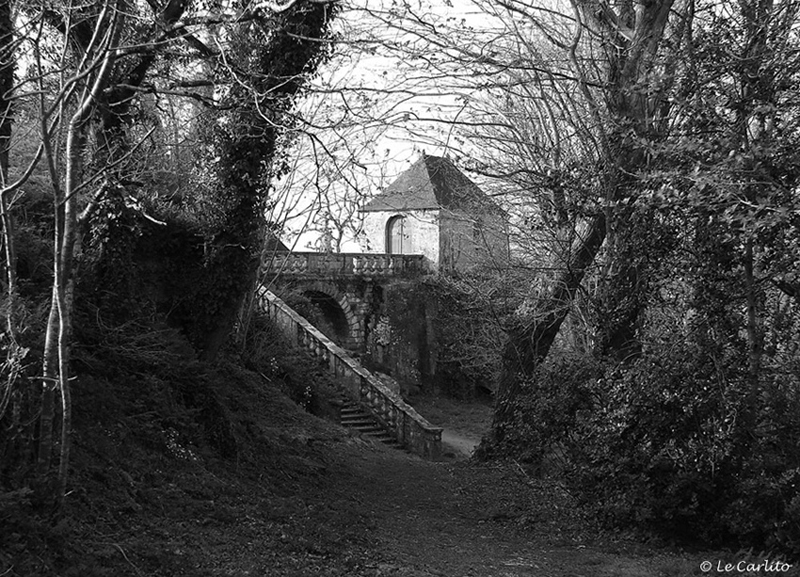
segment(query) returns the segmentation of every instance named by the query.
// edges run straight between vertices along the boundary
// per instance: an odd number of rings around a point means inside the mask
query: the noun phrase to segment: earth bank
[[[422,414],[445,425],[452,441],[442,462],[432,462],[376,444],[304,411],[282,392],[280,383],[232,364],[215,367],[190,364],[172,368],[171,383],[151,373],[133,374],[112,383],[101,375],[78,380],[74,468],[65,510],[58,518],[35,506],[36,493],[17,492],[0,501],[0,576],[114,577],[119,576],[394,576],[409,577],[624,576],[636,577],[698,575],[699,562],[712,554],[690,554],[602,532],[557,483],[533,477],[518,463],[476,464],[465,456],[489,416],[489,407],[431,398],[416,403]]]

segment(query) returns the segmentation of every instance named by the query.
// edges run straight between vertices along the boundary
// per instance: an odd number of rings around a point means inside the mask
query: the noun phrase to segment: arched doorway
[[[411,242],[410,227],[406,217],[398,215],[388,219],[386,230],[386,252],[389,254],[407,254],[411,252]]]

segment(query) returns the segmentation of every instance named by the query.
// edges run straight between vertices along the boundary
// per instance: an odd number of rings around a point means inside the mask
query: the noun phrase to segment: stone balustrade
[[[286,336],[307,349],[326,362],[330,370],[344,387],[349,397],[360,403],[374,415],[386,430],[392,434],[403,447],[425,458],[434,459],[440,457],[442,429],[431,425],[398,395],[387,387],[344,350],[333,342],[271,292],[264,289],[260,295],[264,310]]]
[[[366,278],[376,278],[398,276],[409,276],[426,273],[430,270],[429,262],[421,255],[358,253],[291,252],[290,252],[277,252],[264,255],[261,265],[261,274],[267,273],[297,276],[333,277],[338,276],[362,276]]]

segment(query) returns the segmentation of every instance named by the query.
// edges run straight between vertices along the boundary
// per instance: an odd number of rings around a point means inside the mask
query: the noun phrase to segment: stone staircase
[[[270,291],[262,288],[259,293],[262,306],[277,327],[288,339],[311,352],[322,361],[340,386],[346,399],[340,406],[340,423],[364,435],[392,446],[397,446],[427,459],[437,459],[441,454],[441,442],[442,428],[433,426],[404,401],[399,394],[361,365],[359,361],[337,345]]]
[[[358,403],[348,400],[343,400],[340,410],[340,424],[344,427],[356,432],[361,435],[380,442],[390,447],[397,448],[401,448],[400,444],[377,420],[377,419]]]

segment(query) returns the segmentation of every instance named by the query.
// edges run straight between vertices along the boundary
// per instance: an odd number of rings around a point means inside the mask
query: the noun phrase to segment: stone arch
[[[357,313],[351,305],[346,294],[332,284],[318,281],[301,286],[301,291],[322,313],[327,321],[336,333],[337,344],[349,348],[359,348],[363,336]]]

